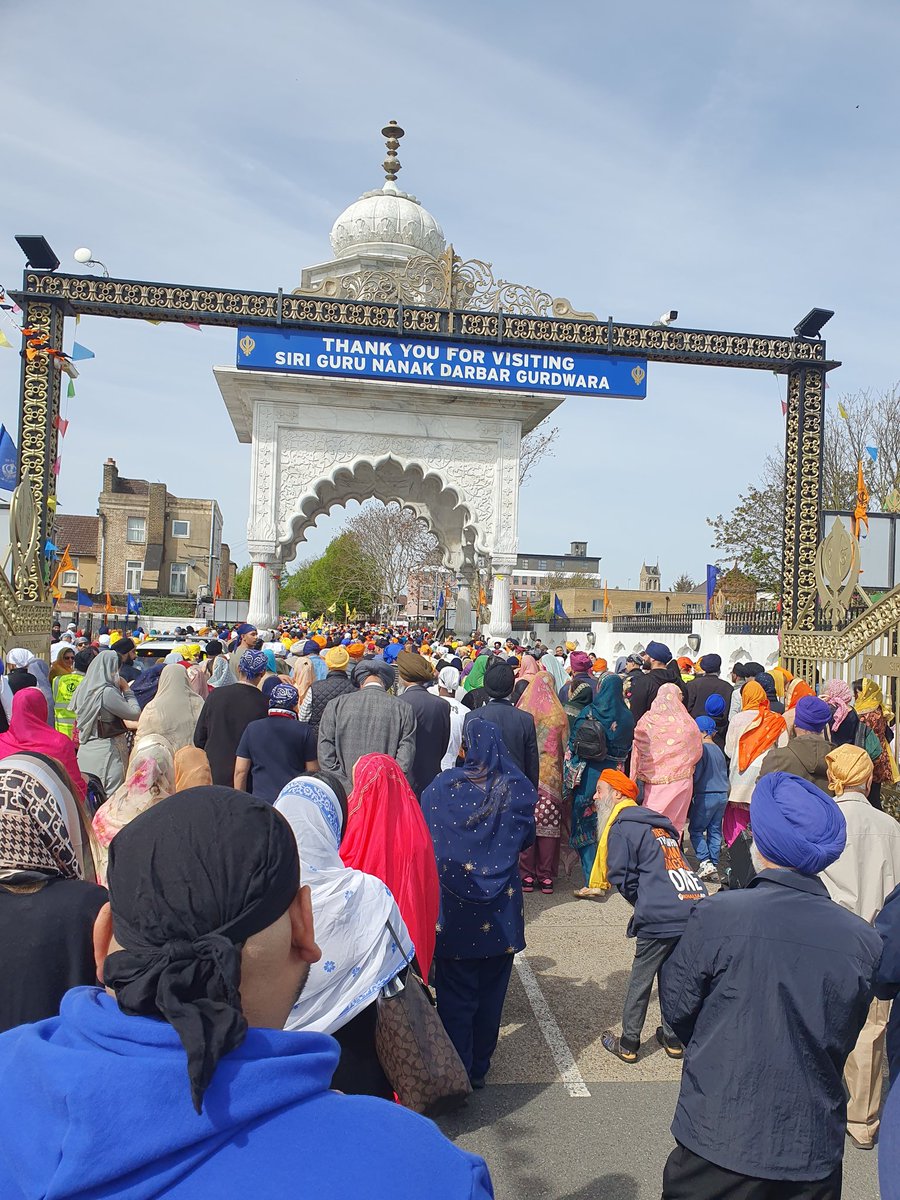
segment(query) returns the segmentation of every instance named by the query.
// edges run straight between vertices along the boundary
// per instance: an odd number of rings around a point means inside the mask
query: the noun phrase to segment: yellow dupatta
[[[607,878],[608,862],[608,841],[609,833],[613,823],[621,811],[628,807],[637,806],[635,801],[625,797],[615,804],[604,827],[602,834],[599,839],[596,854],[589,881],[589,887],[607,891],[611,886]]]

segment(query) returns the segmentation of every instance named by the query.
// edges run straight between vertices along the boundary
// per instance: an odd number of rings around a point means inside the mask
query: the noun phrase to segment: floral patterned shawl
[[[680,688],[673,683],[661,686],[650,708],[638,721],[635,727],[631,767],[631,777],[652,784],[667,784],[691,777],[695,765],[702,755],[702,738],[698,727],[685,708]]]
[[[520,709],[531,714],[534,720],[540,761],[539,780],[539,792],[546,795],[558,805],[562,803],[562,783],[563,757],[569,734],[568,718],[556,694],[552,679],[546,671],[540,670],[535,673],[516,706]]]

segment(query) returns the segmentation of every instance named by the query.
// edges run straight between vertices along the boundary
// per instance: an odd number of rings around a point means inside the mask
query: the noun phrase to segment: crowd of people
[[[488,1170],[399,1104],[374,1106],[358,1097],[398,1098],[380,1045],[379,1002],[400,989],[430,982],[442,1026],[474,1090],[486,1085],[515,957],[525,946],[525,894],[551,895],[575,873],[574,899],[596,904],[616,890],[633,909],[626,933],[636,944],[619,1030],[598,1031],[602,1046],[624,1064],[637,1063],[654,983],[662,1014],[654,1040],[684,1066],[663,1197],[838,1198],[846,1135],[861,1150],[880,1144],[884,1197],[900,1197],[900,1084],[881,1105],[885,1052],[893,1082],[900,1073],[900,1015],[889,1008],[900,987],[900,823],[882,809],[900,776],[893,752],[894,714],[875,680],[809,682],[755,662],[734,663],[727,681],[718,654],[676,659],[661,642],[611,665],[577,647],[453,638],[372,625],[316,631],[287,622],[277,628],[183,629],[165,660],[136,662],[141,637],[55,629],[50,664],[20,648],[9,650],[0,688],[0,941],[8,966],[0,993],[0,1062],[9,1082],[1,1108],[0,1196],[291,1194],[298,1162],[318,1192],[489,1197]],[[109,1151],[108,1113],[125,1113],[133,1136]]]

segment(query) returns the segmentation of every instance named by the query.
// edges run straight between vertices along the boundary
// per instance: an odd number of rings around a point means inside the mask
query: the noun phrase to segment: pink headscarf
[[[523,679],[530,680],[536,677],[542,669],[537,660],[531,654],[524,654],[522,658],[521,663],[516,673],[516,679],[519,680]]]
[[[679,687],[672,682],[660,688],[648,712],[641,717],[635,726],[631,768],[631,777],[652,784],[672,783],[688,778],[703,752],[701,735],[698,727],[687,711]]]
[[[821,693],[821,699],[834,708],[834,715],[832,723],[832,729],[837,730],[853,707],[853,693],[851,687],[845,680],[835,679],[829,682]]]
[[[48,724],[48,708],[46,699],[40,690],[34,687],[27,687],[14,694],[8,732],[0,734],[0,759],[19,753],[32,753],[42,754],[59,762],[68,774],[81,800],[86,799],[87,785],[78,764],[74,742],[67,736],[51,728]]]

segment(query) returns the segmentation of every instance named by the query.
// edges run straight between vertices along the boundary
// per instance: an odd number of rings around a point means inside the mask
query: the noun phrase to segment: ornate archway
[[[450,386],[310,378],[218,367],[215,374],[240,441],[253,443],[248,547],[254,567],[249,619],[264,628],[277,617],[277,578],[314,522],[333,507],[370,498],[406,503],[426,518],[442,547],[445,564],[456,572],[461,593],[457,606],[457,627],[471,629],[470,589],[478,561],[490,566],[493,581],[491,632],[503,633],[509,621],[510,576],[517,554],[519,456],[521,437],[557,407],[558,398],[514,392],[472,391]]]

